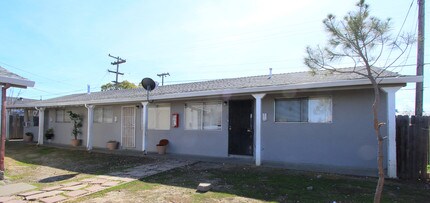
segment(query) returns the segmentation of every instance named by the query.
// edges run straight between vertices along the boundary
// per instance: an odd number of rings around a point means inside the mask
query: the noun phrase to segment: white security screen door
[[[135,146],[135,107],[133,106],[125,106],[127,107],[122,107],[122,130],[121,128],[122,141],[121,145],[125,148],[134,148]]]

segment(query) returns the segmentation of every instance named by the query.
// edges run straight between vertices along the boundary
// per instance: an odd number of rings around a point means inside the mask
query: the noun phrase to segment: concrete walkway
[[[163,159],[154,163],[137,166],[120,172],[116,172],[105,175],[99,175],[94,177],[66,183],[44,188],[40,190],[35,190],[15,195],[5,196],[0,196],[0,203],[11,203],[30,202],[28,201],[37,202],[52,203],[61,202],[74,199],[126,183],[150,176],[176,168],[181,167],[195,163],[195,161],[180,160],[172,159]]]

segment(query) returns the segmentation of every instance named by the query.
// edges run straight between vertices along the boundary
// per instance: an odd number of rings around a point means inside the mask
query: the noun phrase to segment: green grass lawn
[[[105,197],[111,199],[113,194],[121,193],[132,200],[138,199],[147,202],[160,201],[151,197],[151,193],[164,195],[163,201],[172,202],[287,202],[372,202],[377,178],[357,177],[297,171],[275,168],[236,165],[200,163],[190,166],[184,167],[146,178],[83,198],[75,202],[86,201],[93,199]],[[386,180],[382,202],[430,202],[430,184],[422,182],[412,182],[397,180]],[[213,189],[206,193],[195,192],[197,185],[202,182],[212,183]]]
[[[334,202],[372,202],[377,179],[373,178],[347,176],[297,171],[276,168],[229,164],[200,162],[195,164],[165,172],[136,181],[115,187],[73,201],[76,202],[103,202],[109,200],[109,202]],[[9,181],[16,182],[26,182],[40,187],[44,187],[64,181],[70,181],[92,175],[101,174],[151,162],[151,158],[114,155],[110,154],[90,153],[79,150],[61,149],[50,147],[40,147],[23,143],[8,142],[6,154],[6,175]],[[430,185],[426,182],[416,182],[397,180],[386,180],[382,202],[430,202]],[[210,192],[202,193],[195,192],[197,185],[203,182],[211,183],[213,187]],[[42,181],[57,176],[64,176],[70,178],[46,183]]]

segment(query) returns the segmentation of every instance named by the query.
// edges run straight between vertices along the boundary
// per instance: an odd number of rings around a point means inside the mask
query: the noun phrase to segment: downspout
[[[148,128],[147,129],[148,121],[148,102],[141,102],[142,106],[142,152],[143,150],[144,154],[147,154],[146,144],[146,140]]]
[[[86,104],[84,105],[87,109],[88,113],[87,130],[87,150],[90,151],[92,150],[93,146],[93,119],[94,105],[88,105]]]
[[[40,108],[36,107],[34,108],[39,111],[39,120],[38,137],[38,141],[37,145],[43,145],[44,137],[43,139],[44,131],[44,112],[45,108],[41,107]]]

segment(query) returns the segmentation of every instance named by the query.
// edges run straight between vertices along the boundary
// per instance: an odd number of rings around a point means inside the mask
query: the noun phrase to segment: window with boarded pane
[[[198,103],[187,103],[185,110],[185,129],[190,130],[221,130],[222,124],[222,106],[221,102],[200,102]]]
[[[310,98],[306,98],[284,99],[275,99],[275,122],[299,122],[322,123],[328,123],[332,121],[332,101],[331,97],[314,97]]]
[[[148,106],[148,129],[161,130],[169,130],[170,128],[170,104],[154,104],[156,105],[152,105]]]

